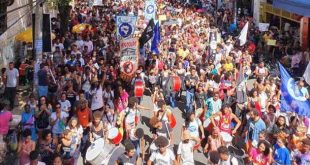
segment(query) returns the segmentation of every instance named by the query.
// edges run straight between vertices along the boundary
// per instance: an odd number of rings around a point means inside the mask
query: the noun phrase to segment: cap
[[[190,138],[190,132],[187,130],[186,129],[183,133],[182,138],[182,140],[189,140]]]

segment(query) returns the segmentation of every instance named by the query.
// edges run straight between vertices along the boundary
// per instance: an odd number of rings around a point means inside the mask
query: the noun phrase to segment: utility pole
[[[43,46],[43,42],[42,38],[43,32],[42,34],[43,16],[43,0],[38,0],[35,9],[35,28],[33,28],[34,40],[33,46],[35,55],[34,81],[34,92],[36,89],[37,84],[38,86],[38,80],[37,73],[40,67],[39,67],[42,60]]]

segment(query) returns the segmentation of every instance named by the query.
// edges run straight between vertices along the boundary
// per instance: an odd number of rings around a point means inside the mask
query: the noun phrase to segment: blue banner
[[[310,117],[310,102],[303,94],[300,88],[299,88],[294,80],[289,74],[283,66],[279,63],[280,72],[281,78],[281,111],[288,112],[292,112],[302,116],[305,116]]]
[[[148,0],[144,2],[146,3],[145,4],[144,15],[147,20],[151,20],[153,18],[155,21],[156,19],[155,17],[157,8],[156,5],[155,0]]]
[[[117,29],[117,35],[118,39],[127,38],[131,38],[135,31],[136,20],[137,22],[137,17],[135,16],[118,16],[116,17]]]

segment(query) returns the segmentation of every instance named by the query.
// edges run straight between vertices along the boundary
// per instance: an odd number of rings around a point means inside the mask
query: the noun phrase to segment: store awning
[[[309,17],[310,17],[310,0],[273,0],[273,7],[282,9],[287,11],[293,13],[304,16]]]

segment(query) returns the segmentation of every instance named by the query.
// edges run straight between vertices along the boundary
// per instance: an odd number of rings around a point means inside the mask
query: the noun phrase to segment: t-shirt
[[[51,115],[51,118],[54,122],[56,119],[56,121],[52,129],[52,132],[55,134],[59,134],[63,132],[64,130],[65,125],[64,125],[63,121],[69,116],[65,113],[63,112],[62,111],[60,116],[61,120],[57,119],[56,111],[55,113],[54,111]]]
[[[259,149],[255,148],[252,148],[250,152],[250,154],[252,158],[254,163],[265,164],[267,164],[268,160],[268,156],[263,155],[263,153],[261,153],[260,154]]]
[[[149,159],[150,160],[155,164],[153,165],[172,165],[174,160],[175,160],[175,156],[173,152],[169,149],[166,149],[166,153],[163,155],[158,151],[152,153]]]
[[[11,69],[13,70],[8,69],[10,70],[7,70],[5,74],[6,74],[7,78],[7,82],[6,87],[16,87],[17,85],[17,81],[19,74],[18,70],[15,68]]]
[[[79,122],[83,128],[86,128],[89,122],[90,117],[90,113],[88,108],[87,108],[83,110],[78,109],[80,110],[77,110],[77,117]]]
[[[59,100],[59,102],[61,105],[61,109],[62,111],[67,113],[68,112],[70,111],[71,105],[70,101],[67,100],[63,101]]]
[[[264,130],[266,130],[266,126],[264,121],[261,119],[260,119],[257,121],[249,120],[248,125],[247,123],[248,133],[248,139],[252,140],[252,142],[258,142],[259,140],[259,133]]]
[[[275,162],[282,165],[282,164],[285,165],[291,165],[291,160],[289,150],[285,147],[281,147],[277,144],[275,144],[274,146],[275,152],[274,150],[274,155],[273,157]]]
[[[169,139],[170,139],[169,134],[171,131],[172,133],[172,129],[168,123],[164,121],[160,121],[162,122],[162,128],[157,128],[156,130],[156,134],[159,136],[163,136]]]
[[[6,112],[0,112],[0,135],[6,135],[8,133],[9,127],[9,121],[13,120],[12,119],[12,113],[8,111],[4,111]]]
[[[234,157],[230,158],[232,157],[230,155],[226,161],[220,160],[219,165],[239,165],[238,162],[238,160]]]
[[[135,165],[138,157],[137,154],[135,154],[131,157],[126,156],[125,153],[121,155],[118,159],[118,163],[122,165]]]
[[[38,71],[38,85],[41,86],[48,86],[48,82],[47,71],[46,71],[42,69]]]
[[[191,136],[194,137],[199,137],[199,126],[202,125],[202,121],[201,123],[200,119],[196,119],[193,121],[189,122],[189,123],[186,129],[189,131]],[[185,124],[184,125],[185,127]]]
[[[193,150],[193,148],[194,144],[190,142],[188,143],[186,143],[180,142],[178,147],[177,154],[182,156],[181,157],[182,165],[194,165]]]
[[[96,110],[103,107],[103,92],[101,86],[97,89],[95,89],[91,91],[92,96],[93,94],[92,99],[91,106],[91,110]]]

